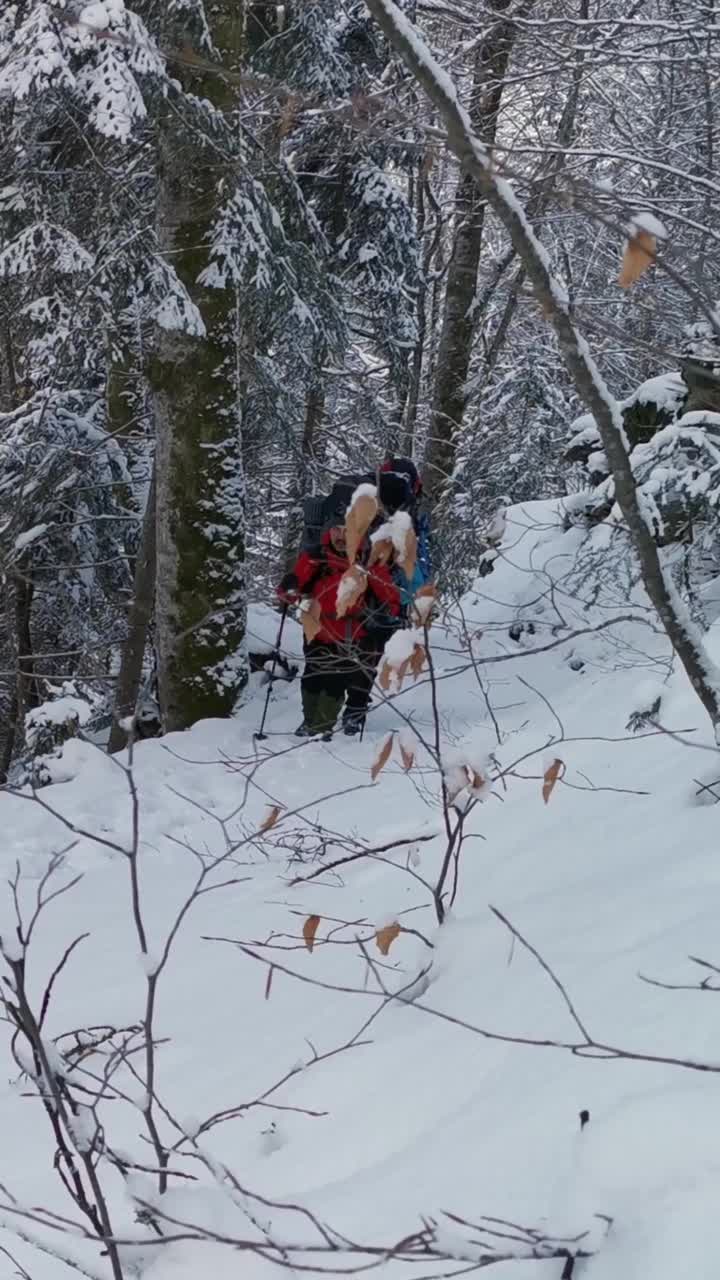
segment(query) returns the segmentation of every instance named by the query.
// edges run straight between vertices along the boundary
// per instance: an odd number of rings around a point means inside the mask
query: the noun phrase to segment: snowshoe
[[[350,715],[343,718],[343,731],[346,736],[354,736],[361,733],[364,727],[365,721],[364,715]]]
[[[310,737],[314,736],[312,732],[304,721],[303,721],[295,731],[295,736],[301,738]]]

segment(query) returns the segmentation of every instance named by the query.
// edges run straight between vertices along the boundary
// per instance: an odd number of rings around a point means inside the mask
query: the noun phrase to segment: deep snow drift
[[[504,547],[494,572],[432,628],[436,707],[427,673],[373,711],[365,741],[299,742],[289,735],[300,717],[298,684],[277,684],[265,744],[252,744],[264,692],[259,675],[238,717],[137,746],[132,766],[139,824],[139,898],[147,943],[143,957],[131,902],[132,792],[127,773],[89,744],[73,742],[54,766],[59,782],[33,798],[0,795],[5,883],[20,870],[20,904],[27,919],[51,855],[68,849],[56,885],[79,881],[41,912],[27,955],[28,988],[37,1008],[54,966],[75,937],[86,933],[56,983],[44,1031],[46,1044],[77,1028],[131,1029],[144,1018],[147,982],[162,961],[165,939],[199,872],[221,856],[179,930],[157,993],[156,1113],[163,1144],[177,1147],[162,1211],[178,1241],[164,1247],[138,1217],[138,1205],[157,1201],[156,1177],[136,1169],[124,1180],[104,1158],[99,1165],[127,1273],[162,1280],[268,1275],[268,1262],[222,1243],[186,1239],[198,1226],[220,1237],[295,1243],[316,1238],[308,1221],[277,1203],[303,1204],[326,1225],[369,1248],[391,1246],[435,1219],[441,1243],[458,1262],[382,1262],[382,1268],[425,1276],[464,1270],[479,1256],[478,1233],[442,1216],[497,1217],[551,1235],[581,1237],[593,1257],[576,1262],[575,1280],[710,1280],[720,1264],[713,1214],[720,1185],[720,1027],[711,990],[673,990],[643,980],[694,987],[713,974],[687,957],[720,964],[718,816],[712,784],[720,770],[701,706],[676,670],[640,593],[611,550],[602,570],[602,530],[587,544],[578,530],[562,533],[556,503],[535,503],[510,510]],[[11,1056],[11,1029],[1,1027],[0,1241],[36,1280],[70,1275],[65,1263],[17,1238],[18,1231],[103,1278],[111,1271],[98,1246],[38,1223],[37,1206],[80,1220],[53,1167],[54,1143],[47,1115]],[[454,906],[439,929],[432,896],[448,843],[431,754],[438,730],[448,786],[462,770],[496,778],[467,817]],[[144,1059],[122,1063],[98,1109],[107,1146],[125,1165],[156,1166],[145,1123]],[[594,1044],[712,1066],[708,1072],[576,1049],[584,1037],[542,960],[557,977]],[[490,1273],[504,1280],[560,1280],[564,1263],[555,1259],[501,1263]],[[58,1040],[52,1061],[81,1085],[83,1067],[101,1077],[109,1056],[68,1057],[68,1038]],[[17,962],[13,893],[6,883],[0,901],[0,933],[9,960]],[[369,771],[391,729],[417,758],[406,773],[398,745],[374,784]],[[660,696],[659,721],[677,736],[625,725]],[[308,878],[321,867],[358,852],[358,843],[395,847]],[[404,928],[383,958],[374,931],[396,921]],[[216,1159],[233,1171],[238,1186],[214,1184],[207,1166]],[[557,758],[564,767],[546,805],[542,777]],[[276,616],[256,610],[251,631],[272,635]],[[310,915],[320,916],[311,953],[302,934]],[[0,1280],[16,1275],[15,1263],[0,1252]],[[491,909],[495,907],[542,958],[533,955]],[[245,1197],[239,1187],[276,1202],[276,1208]],[[293,623],[287,643],[297,656],[299,632]],[[352,1256],[318,1263],[351,1269]],[[512,1038],[576,1045],[525,1046]],[[718,656],[720,634],[712,629],[708,647]]]

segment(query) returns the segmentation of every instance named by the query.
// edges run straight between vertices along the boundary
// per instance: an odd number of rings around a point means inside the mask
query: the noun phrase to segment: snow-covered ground
[[[224,1239],[297,1243],[317,1239],[310,1221],[282,1205],[303,1204],[326,1225],[368,1248],[392,1246],[434,1219],[440,1244],[460,1261],[382,1262],[382,1269],[427,1276],[466,1269],[479,1255],[477,1232],[442,1216],[501,1218],[548,1235],[581,1236],[595,1256],[577,1262],[574,1280],[715,1280],[720,1262],[713,1215],[720,1186],[720,1025],[712,991],[667,989],[642,980],[694,986],[711,973],[688,958],[720,964],[720,846],[714,794],[700,789],[720,776],[708,724],[682,673],[670,672],[666,648],[637,589],[606,586],[600,598],[576,567],[582,534],[561,531],[556,505],[535,503],[509,512],[503,555],[492,574],[434,627],[431,637],[443,757],[449,782],[460,768],[504,773],[467,818],[455,906],[439,928],[432,896],[447,845],[438,774],[422,741],[433,747],[436,731],[428,673],[373,712],[364,741],[304,742],[290,736],[300,716],[298,683],[276,685],[265,743],[252,743],[265,694],[259,675],[238,717],[137,746],[130,774],[88,743],[68,743],[54,785],[33,798],[0,795],[5,882],[20,874],[21,911],[31,917],[36,894],[81,878],[40,912],[26,959],[30,1002],[37,1011],[49,976],[73,938],[86,933],[57,980],[43,1031],[54,1064],[53,1038],[82,1027],[131,1028],[145,1017],[147,983],[162,959],[165,940],[203,865],[221,856],[183,922],[157,986],[155,1112],[163,1145],[177,1146],[161,1211],[174,1243],[160,1247],[152,1228],[137,1221],[138,1204],[158,1200],[154,1174],[134,1171],[125,1183],[104,1159],[98,1164],[118,1237],[140,1243],[121,1250],[126,1272],[157,1280],[251,1280],[269,1265]],[[38,1223],[38,1207],[80,1220],[53,1167],[55,1146],[48,1116],[10,1056],[11,1027],[0,1025],[0,1241],[36,1280],[69,1276],[65,1263],[17,1238],[18,1231],[79,1262],[93,1278],[112,1274],[98,1247]],[[156,1166],[145,1122],[144,1058],[122,1064],[98,1110],[108,1146],[128,1164]],[[559,1280],[565,1263],[556,1259],[497,1264],[497,1280]],[[146,937],[144,957],[133,917],[130,874],[134,811],[138,819],[139,908]],[[17,961],[13,893],[6,883],[0,904],[0,933],[8,958]],[[680,736],[625,729],[632,712],[649,708],[661,692],[660,722]],[[390,730],[417,756],[406,773],[397,747],[374,783],[369,773]],[[394,848],[307,879],[322,865],[357,852],[357,843]],[[396,921],[405,927],[384,958],[377,948],[375,930]],[[95,1054],[68,1077],[80,1087],[109,1065]],[[557,758],[565,769],[545,804],[542,777]],[[594,1043],[640,1055],[638,1060],[587,1047],[566,1000]],[[272,636],[276,616],[258,611],[250,622],[254,634]],[[41,889],[49,858],[65,848],[64,867]],[[642,1061],[642,1054],[708,1066],[708,1071]],[[232,1170],[238,1185],[212,1181],[213,1160]],[[320,916],[312,952],[303,939],[303,923]],[[17,1275],[15,1263],[0,1251],[0,1280]],[[319,1257],[320,1267],[353,1268],[347,1257]],[[222,1239],[188,1240],[188,1223]],[[81,1114],[76,1121],[79,1147],[93,1125]],[[295,623],[286,635],[291,654],[299,653]],[[636,619],[591,632],[621,614]],[[533,956],[491,907],[538,952]],[[410,996],[388,1001],[379,986]],[[708,646],[720,654],[717,623]],[[227,1109],[226,1123],[204,1124]]]

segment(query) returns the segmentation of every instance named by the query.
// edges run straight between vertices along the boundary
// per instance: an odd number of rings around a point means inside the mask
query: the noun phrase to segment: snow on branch
[[[553,275],[549,260],[509,182],[496,173],[491,156],[474,132],[469,115],[460,103],[454,83],[433,56],[422,37],[392,0],[366,0],[367,7],[437,109],[447,130],[449,146],[475,182],[509,236],[543,310],[556,333],[560,350],[578,393],[595,418],[607,459],[614,478],[616,499],[628,527],[640,562],[644,586],[661,620],[670,641],[713,724],[717,736],[720,729],[720,673],[706,653],[703,640],[663,568],[648,520],[638,495],[628,455],[620,407],[605,382],[584,339],[570,318],[566,289]]]

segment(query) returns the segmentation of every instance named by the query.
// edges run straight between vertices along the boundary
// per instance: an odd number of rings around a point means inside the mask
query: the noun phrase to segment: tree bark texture
[[[205,336],[159,330],[156,350],[149,369],[157,428],[156,481],[156,532],[157,546],[156,617],[159,699],[164,730],[184,729],[202,718],[229,715],[248,677],[245,651],[246,609],[244,525],[245,502],[238,372],[239,310],[235,290],[204,287],[198,280],[208,263],[208,243],[217,208],[232,190],[233,162],[219,142],[179,123],[170,106],[163,122],[159,147],[160,186],[158,225],[164,251],[201,314],[205,328]],[[243,12],[234,0],[221,0],[208,11],[213,45],[225,70],[237,67],[242,49]],[[188,88],[227,116],[236,106],[234,90],[221,73],[196,74]]]
[[[129,620],[128,635],[123,649],[115,699],[114,717],[109,740],[109,752],[114,753],[123,749],[129,736],[121,724],[122,720],[135,715],[142,674],[148,634],[154,606],[156,562],[156,484],[154,472],[151,481],[143,523],[141,543],[135,563],[134,590]]]
[[[307,392],[302,436],[299,455],[296,460],[291,503],[283,550],[283,574],[291,570],[296,560],[303,532],[303,499],[307,496],[312,465],[316,455],[325,407],[326,385],[322,370],[326,357],[325,345],[321,344],[316,356],[314,373]]]
[[[429,439],[424,470],[424,489],[430,503],[435,504],[449,481],[454,468],[457,434],[462,424],[467,394],[466,387],[476,326],[474,307],[483,239],[486,200],[473,174],[465,169],[459,176],[455,200],[456,231],[448,272],[442,326],[437,358]],[[511,0],[488,0],[488,9],[497,15],[497,22],[491,25],[475,55],[471,117],[475,131],[486,145],[492,146],[495,141],[504,81],[515,37]]]

